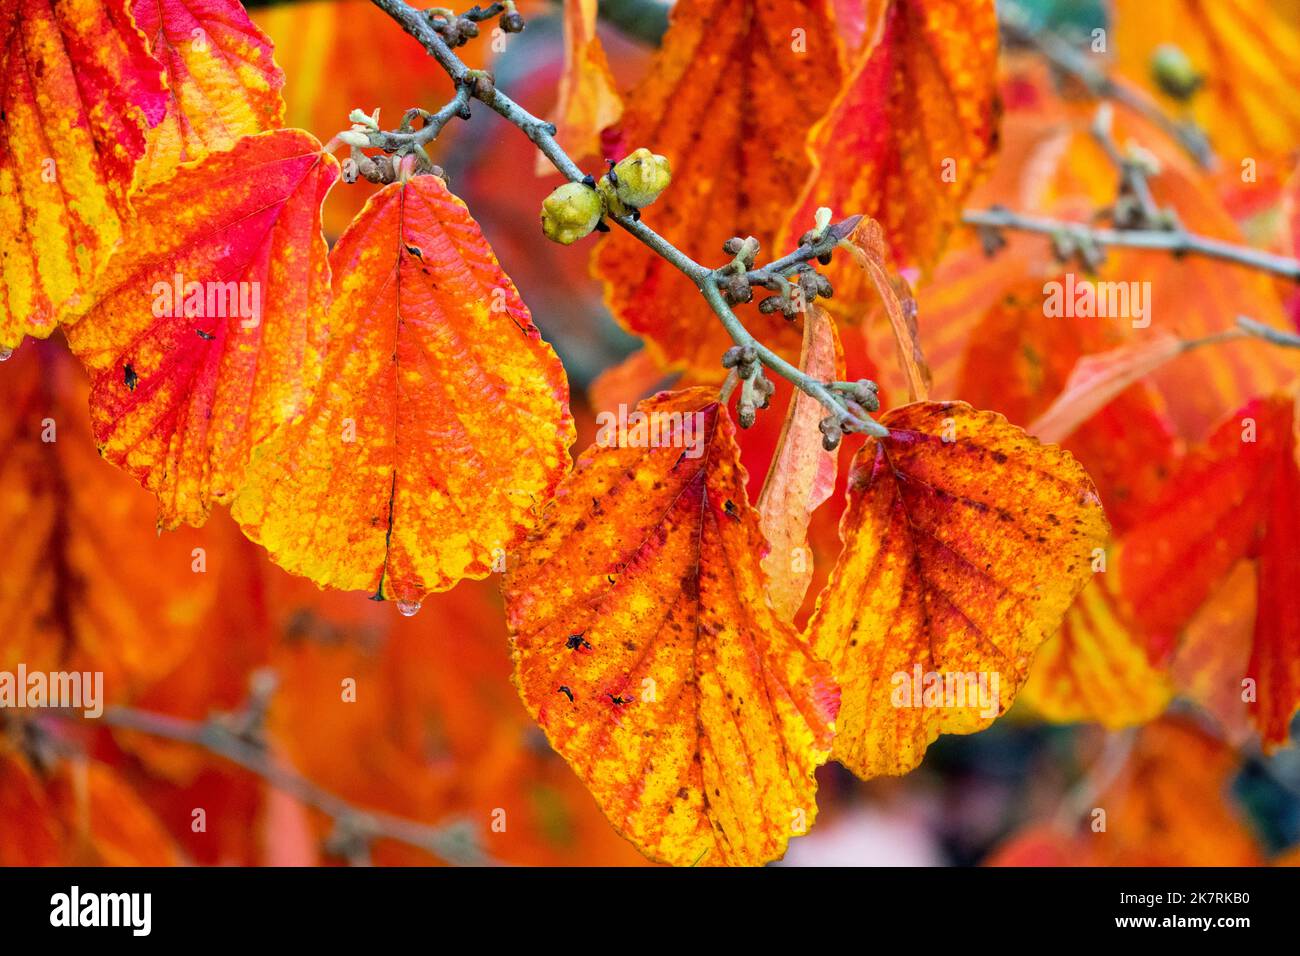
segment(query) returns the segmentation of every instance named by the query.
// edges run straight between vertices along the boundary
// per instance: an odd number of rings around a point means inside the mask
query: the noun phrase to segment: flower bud
[[[1204,77],[1198,73],[1192,63],[1183,50],[1173,44],[1163,44],[1156,49],[1151,60],[1151,72],[1156,82],[1163,92],[1177,100],[1185,100],[1192,96],[1203,83]]]
[[[661,155],[653,154],[646,148],[639,148],[617,163],[599,182],[598,186],[607,203],[609,210],[617,215],[625,216],[654,202],[671,181],[671,170],[667,159]]]
[[[371,145],[369,136],[364,132],[355,129],[351,129],[340,132],[337,138],[342,142],[354,147],[361,148],[369,148]]]
[[[586,236],[596,227],[604,212],[603,205],[597,192],[582,184],[570,182],[557,187],[543,202],[542,217],[542,229],[547,238],[566,245]]]
[[[823,418],[819,423],[819,429],[822,435],[823,447],[826,451],[834,451],[839,445],[843,435],[842,425],[834,415]]]

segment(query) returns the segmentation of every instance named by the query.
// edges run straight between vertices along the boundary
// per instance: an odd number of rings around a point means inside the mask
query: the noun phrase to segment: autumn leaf
[[[70,305],[84,304],[94,279],[119,240],[137,160],[145,153],[146,132],[161,121],[167,106],[162,74],[132,22],[127,0],[11,0],[0,15],[0,207],[0,354],[6,354],[27,336],[48,337]],[[57,115],[57,132],[50,126]]]
[[[0,488],[0,538],[9,543],[0,559],[0,668],[24,661],[32,670],[88,666],[104,673],[105,685],[114,701],[160,677],[203,640],[210,611],[217,601],[217,569],[240,534],[228,522],[159,536],[152,527],[157,504],[135,482],[97,456],[86,413],[87,384],[81,367],[55,343],[29,343],[14,356],[0,377],[0,403],[9,413],[0,423]]]
[[[1196,702],[1215,719],[1225,739],[1235,746],[1244,746],[1252,737],[1251,714],[1255,701],[1246,693],[1255,631],[1258,576],[1255,562],[1243,558],[1231,569],[1188,623],[1169,667],[1171,679],[1181,695]]]
[[[760,864],[781,856],[790,836],[805,831],[816,815],[814,771],[828,756],[839,698],[828,669],[766,604],[759,560],[765,547],[756,514],[749,505],[730,418],[710,387],[657,395],[637,407],[659,440],[648,447],[629,429],[627,444],[595,445],[584,453],[507,574],[506,599],[519,690],[527,707],[593,794],[613,826],[650,857],[675,864]]]
[[[979,348],[990,351],[986,338],[976,332],[1008,295],[1037,313],[1037,323],[1023,322],[1021,327],[1033,335],[1025,351],[1040,356],[1043,342],[1077,339],[1084,355],[1139,344],[1167,334],[1192,343],[1235,328],[1236,317],[1244,312],[1275,328],[1286,325],[1270,278],[1256,270],[1197,257],[1178,257],[1147,249],[1111,249],[1095,277],[1078,268],[1063,269],[1044,239],[1007,232],[1008,245],[990,259],[974,236],[947,255],[917,292],[925,350],[933,375],[932,397],[981,401],[962,391],[964,369],[977,367],[971,356]],[[1115,199],[1115,170],[1089,130],[1091,116],[1052,92],[1046,77],[1031,73],[1019,78],[1029,92],[1023,104],[1008,95],[1008,151],[970,200],[972,206],[1004,205],[1077,222]],[[1295,378],[1293,364],[1278,349],[1251,337],[1185,352],[1154,369],[1145,381],[1158,395],[1178,437],[1203,441],[1228,408],[1237,407],[1254,395],[1283,387]],[[1115,108],[1114,135],[1119,143],[1137,142],[1150,147],[1161,170],[1149,180],[1158,206],[1172,209],[1188,231],[1238,244],[1242,233],[1225,210],[1212,181],[1149,123],[1122,107]],[[1136,298],[1123,315],[1101,316],[1070,305],[1063,314],[1043,315],[1049,296],[1064,305],[1093,287],[1128,289]],[[1088,328],[1049,330],[1050,326],[1097,326],[1106,337],[1099,341]],[[1080,357],[1048,354],[1044,363]],[[1016,350],[1003,347],[1003,353],[1021,361]]]
[[[12,750],[9,742],[0,737],[0,866],[53,866],[62,862],[60,849],[61,833],[40,780],[24,756]]]
[[[0,845],[0,866],[176,866],[182,862],[176,848],[154,813],[114,768],[95,760],[80,759],[60,761],[55,767],[41,772],[23,754],[11,750],[0,740]]]
[[[463,583],[449,592],[428,596],[423,612],[410,620],[393,614],[391,608],[341,592],[321,592],[308,581],[273,570],[270,587],[282,640],[277,640],[272,663],[282,682],[268,713],[269,733],[291,764],[313,780],[357,805],[433,824],[453,818],[477,822],[486,852],[502,863],[638,865],[646,861],[608,826],[582,785],[544,743],[509,682],[510,661],[502,646],[503,628],[497,584],[488,581]],[[377,865],[428,865],[430,855],[383,840],[373,848]],[[356,699],[340,700],[340,674],[353,677]],[[332,821],[321,819],[314,827],[325,840]],[[489,825],[499,820],[506,825],[505,838]]]
[[[1059,631],[1040,648],[1019,700],[1047,720],[1060,723],[1095,722],[1111,729],[1147,723],[1162,714],[1174,695],[1174,683],[1166,668],[1151,661],[1146,644],[1128,616],[1119,591],[1118,579],[1123,567],[1119,554],[1106,555],[1106,567],[1094,574],[1067,611]]]
[[[135,22],[148,40],[151,52],[166,70],[169,99],[165,118],[150,131],[147,155],[140,165],[140,183],[149,184],[169,179],[181,162],[198,160],[208,153],[232,148],[239,137],[281,127],[285,108],[280,93],[285,77],[275,62],[270,39],[250,21],[239,0],[134,0]]]
[[[844,695],[834,756],[861,777],[903,773],[915,767],[939,733],[971,733],[985,728],[1009,706],[1026,677],[1035,651],[1054,632],[1074,596],[1090,578],[1093,551],[1104,544],[1108,529],[1095,489],[1083,469],[1065,451],[1038,443],[996,413],[977,411],[963,403],[917,403],[889,411],[879,420],[891,430],[888,439],[870,439],[855,457],[841,530],[845,547],[808,627],[815,650],[831,663]]]
[[[827,412],[818,400],[798,390],[789,403],[778,444],[757,503],[761,530],[771,548],[761,562],[768,579],[768,595],[776,612],[787,622],[792,621],[802,604],[813,575],[813,560],[808,541],[808,528],[812,513],[833,494],[838,466],[837,454],[824,450],[818,424]],[[799,366],[806,374],[823,381],[842,381],[844,376],[844,355],[833,320],[815,306],[805,318],[804,341]]]
[[[596,29],[598,0],[576,0],[563,6],[563,19],[565,50],[564,68],[560,78],[557,106],[554,119],[557,130],[555,138],[575,162],[594,157],[599,159],[601,131],[617,122],[622,111],[622,102]],[[536,163],[537,175],[549,175],[555,170],[544,154],[538,153]]]
[[[68,343],[92,372],[91,410],[95,437],[104,456],[132,474],[160,499],[159,525],[202,524],[214,503],[228,503],[240,484],[253,446],[300,412],[319,375],[328,295],[328,261],[320,226],[320,203],[338,175],[338,165],[308,133],[288,129],[242,138],[232,150],[214,154],[137,195],[135,219],[104,272],[95,306],[68,330]]]
[[[447,589],[464,577],[484,578],[503,559],[568,468],[573,431],[565,373],[464,204],[435,176],[390,184],[375,196],[330,253],[334,275],[333,336],[325,363],[324,386],[307,411],[260,451],[232,512],[248,535],[265,546],[278,564],[323,586],[367,591],[378,599],[397,600],[411,614],[427,592]]]
[[[851,235],[841,243],[870,279],[878,301],[878,308],[863,308],[861,303],[850,303],[847,308],[833,299],[826,306],[833,315],[842,315],[846,321],[861,323],[875,354],[882,356],[892,355],[897,361],[886,365],[888,372],[882,384],[889,390],[907,394],[909,402],[927,400],[932,377],[920,344],[916,304],[907,283],[897,272],[890,259],[881,226],[874,220],[865,217]],[[873,312],[884,312],[888,331],[884,335],[875,327],[881,324],[873,321]]]
[[[720,261],[724,242],[734,236],[755,236],[773,256],[777,229],[810,165],[802,147],[805,132],[830,103],[841,77],[834,27],[825,0],[742,0],[683,0],[672,9],[670,27],[643,81],[626,97],[623,117],[613,136],[627,151],[644,146],[669,158],[674,182],[653,206],[653,228],[700,263]],[[719,357],[733,343],[691,281],[629,234],[616,230],[603,239],[593,258],[593,272],[605,282],[607,304],[628,330],[647,339],[664,363],[685,363],[720,376]],[[748,323],[756,337],[793,358],[799,353],[799,333],[780,314],[753,314]],[[791,25],[797,25],[799,37],[792,39]]]
[[[67,864],[82,866],[177,866],[182,862],[175,845],[151,809],[115,769],[99,761],[82,759],[63,762],[49,783],[49,790],[54,813],[64,823]]]
[[[904,266],[929,267],[937,257],[946,234],[955,223],[963,201],[977,181],[997,142],[998,107],[996,81],[998,35],[993,0],[889,0],[874,5],[867,34],[877,39],[865,46],[828,114],[813,127],[809,137],[810,168],[800,182],[802,191],[781,233],[783,246],[796,239],[811,223],[815,209],[826,205],[839,214],[862,213],[879,221],[893,257]],[[838,296],[861,302],[866,287],[852,268],[834,264],[828,271]]]
[[[1064,441],[1083,423],[1091,418],[1126,389],[1193,345],[1167,332],[1157,332],[1148,339],[1127,344],[1105,352],[1082,356],[1078,359],[1063,388],[1049,407],[1029,424],[1028,431],[1043,441],[1058,443]]]
[[[1240,558],[1254,559],[1257,572],[1256,610],[1251,654],[1246,675],[1254,681],[1258,697],[1251,714],[1266,746],[1273,747],[1287,741],[1289,724],[1300,703],[1300,584],[1296,577],[1295,542],[1300,536],[1300,467],[1297,463],[1296,420],[1293,398],[1280,396],[1255,400],[1222,423],[1205,446],[1194,451],[1173,474],[1143,520],[1125,536],[1126,566],[1122,581],[1124,596],[1144,631],[1153,657],[1170,653],[1194,613],[1202,606]]]

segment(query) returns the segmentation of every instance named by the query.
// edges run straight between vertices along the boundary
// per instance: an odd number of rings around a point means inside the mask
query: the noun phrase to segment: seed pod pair
[[[607,174],[593,184],[590,176],[585,183],[566,183],[556,188],[543,202],[542,217],[543,232],[548,238],[563,244],[571,244],[597,228],[606,213],[622,216],[636,216],[640,208],[653,202],[668,184],[671,176],[667,160],[641,147],[613,166]]]

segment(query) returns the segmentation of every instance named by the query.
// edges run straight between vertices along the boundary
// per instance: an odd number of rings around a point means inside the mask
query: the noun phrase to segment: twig
[[[1257,337],[1276,345],[1288,348],[1300,348],[1300,336],[1272,327],[1246,316],[1238,316],[1236,322],[1239,329],[1246,334]]]
[[[263,747],[243,736],[218,717],[198,722],[124,707],[106,709],[101,719],[102,723],[118,729],[133,731],[201,748],[263,779],[274,788],[327,815],[334,821],[336,833],[367,843],[378,838],[394,840],[427,852],[448,863],[473,866],[490,865],[493,861],[479,849],[469,827],[464,822],[433,826],[382,812],[360,809],[271,758]]]
[[[611,214],[606,217],[622,227],[693,281],[737,345],[754,347],[762,364],[821,402],[849,429],[884,437],[889,431],[874,420],[856,415],[838,396],[755,340],[731,310],[718,288],[729,273],[708,268],[689,257],[641,220]],[[469,89],[471,97],[484,103],[527,135],[558,171],[572,182],[583,182],[587,177],[555,139],[556,127],[528,112],[478,72],[467,68],[423,13],[401,0],[371,0],[423,46],[450,77],[458,90]],[[837,227],[830,227],[816,243],[801,245],[798,250],[751,274],[760,285],[777,275],[783,275],[834,247],[839,238],[830,235]]]
[[[1164,230],[1127,230],[1091,227],[1084,223],[1021,214],[996,205],[985,210],[971,210],[963,214],[962,221],[967,225],[996,232],[1003,229],[1052,236],[1064,235],[1093,243],[1097,246],[1165,251],[1180,255],[1194,255],[1239,264],[1294,280],[1300,281],[1300,260],[1188,232],[1182,229]]]

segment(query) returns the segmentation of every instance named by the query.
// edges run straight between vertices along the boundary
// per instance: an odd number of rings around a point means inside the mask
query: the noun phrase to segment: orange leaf
[[[0,379],[0,405],[8,413],[0,423],[0,488],[0,539],[9,542],[0,557],[0,662],[26,662],[31,670],[92,667],[105,672],[104,687],[113,702],[164,674],[198,644],[207,631],[207,614],[217,602],[216,577],[233,544],[242,540],[232,525],[213,523],[202,529],[184,529],[160,536],[153,530],[156,502],[133,481],[97,456],[86,415],[87,383],[78,363],[53,343],[29,343],[16,354]]]
[[[1289,396],[1253,401],[1221,425],[1205,447],[1191,454],[1167,483],[1163,495],[1150,506],[1148,517],[1127,534],[1123,593],[1145,629],[1153,656],[1168,652],[1196,610],[1201,607],[1239,559],[1252,557],[1257,563],[1258,582],[1252,651],[1246,675],[1255,681],[1258,699],[1251,712],[1267,746],[1286,742],[1290,720],[1300,705],[1300,585],[1294,553],[1295,541],[1300,538],[1300,466],[1297,462],[1295,401]]]
[[[83,298],[120,237],[137,160],[144,154],[146,131],[161,121],[167,106],[162,74],[132,22],[127,0],[8,0],[0,14],[0,150],[0,346],[4,356],[26,336],[48,337],[66,309]]]
[[[1236,564],[1189,622],[1170,666],[1172,678],[1182,694],[1196,702],[1215,718],[1227,740],[1236,746],[1244,745],[1251,735],[1250,714],[1253,704],[1244,699],[1244,680],[1248,674],[1255,628],[1258,575],[1254,562],[1243,560]]]
[[[308,130],[324,141],[349,127],[349,111],[360,108],[368,114],[380,108],[383,126],[394,128],[408,107],[446,103],[455,92],[449,79],[435,61],[381,9],[369,0],[296,0],[292,3],[264,4],[250,11],[252,21],[273,40],[276,61],[291,80],[283,91],[286,125]],[[332,191],[324,211],[325,234],[332,239],[339,236],[378,188],[362,179],[346,188]],[[486,30],[480,39],[456,49],[457,55],[471,68],[482,67],[493,42]],[[426,148],[437,162],[446,141],[459,134],[451,127]],[[536,202],[530,212],[535,223]]]
[[[137,213],[121,250],[107,264],[95,306],[68,330],[69,343],[93,374],[91,406],[95,436],[105,457],[127,470],[160,498],[160,525],[202,524],[214,503],[227,503],[239,486],[253,446],[300,411],[319,374],[328,292],[328,256],[319,226],[322,198],[338,176],[338,165],[308,133],[287,129],[244,138],[230,151],[214,154],[137,195]]]
[[[670,28],[642,83],[628,96],[617,135],[626,151],[644,146],[669,158],[675,180],[646,215],[653,228],[698,262],[723,260],[722,245],[729,237],[754,235],[774,257],[791,250],[773,249],[777,229],[810,165],[802,147],[805,132],[833,98],[841,77],[834,29],[825,0],[682,0],[672,10]],[[593,270],[605,282],[606,300],[617,318],[633,333],[647,338],[666,363],[685,362],[720,376],[719,357],[733,343],[691,281],[631,236],[616,228],[599,246],[593,260]],[[793,358],[799,350],[798,332],[780,314],[764,315],[756,311],[745,320],[758,339]],[[801,35],[792,39],[792,24]]]
[[[151,809],[114,769],[97,761],[77,759],[64,762],[49,784],[52,802],[65,825],[65,853],[70,856],[68,863],[81,866],[175,866],[182,862],[174,843]]]
[[[880,221],[893,256],[903,265],[928,267],[937,258],[942,242],[995,147],[998,112],[996,81],[998,36],[993,0],[886,0],[876,5],[874,44],[869,42],[828,114],[811,131],[808,149],[814,164],[803,181],[803,191],[781,233],[786,244],[810,226],[815,208],[828,205],[838,216],[861,213]],[[837,296],[849,294],[856,277],[848,270],[832,267]]]
[[[599,156],[601,131],[617,122],[622,112],[622,102],[596,29],[598,0],[574,0],[564,5],[563,16],[565,51],[564,67],[559,84],[558,104],[555,113],[556,139],[575,161]],[[537,175],[550,175],[555,169],[543,154],[538,153],[536,163]]]
[[[985,728],[1009,706],[1026,677],[1035,651],[1055,631],[1071,601],[1088,580],[1093,550],[1104,543],[1108,529],[1093,483],[1069,453],[1039,443],[995,413],[977,411],[964,403],[919,403],[892,410],[880,419],[892,431],[888,439],[868,440],[855,458],[841,530],[845,547],[809,625],[815,650],[831,662],[844,694],[835,757],[860,776],[903,773],[913,768],[940,733],[971,733]]]
[[[65,862],[60,854],[61,832],[40,780],[20,754],[11,752],[9,742],[0,738],[0,866],[53,866]]]
[[[1164,711],[1173,694],[1173,682],[1166,671],[1150,662],[1145,645],[1126,616],[1117,591],[1122,551],[1108,556],[1109,568],[1094,575],[1070,607],[1059,631],[1041,647],[1019,699],[1045,718],[1060,723],[1095,722],[1112,729],[1150,722]]]
[[[249,536],[267,547],[276,563],[323,586],[371,592],[376,598],[401,601],[411,613],[427,592],[447,589],[464,577],[484,578],[512,545],[568,468],[573,431],[564,372],[465,206],[436,176],[421,176],[387,186],[371,200],[331,253],[335,298],[329,321],[335,332],[325,363],[324,386],[306,412],[259,452],[232,512]]]
[[[614,827],[650,857],[676,864],[760,864],[781,856],[791,835],[805,831],[816,815],[814,770],[829,754],[838,695],[826,665],[818,662],[796,632],[768,608],[759,561],[764,545],[756,513],[749,505],[732,422],[710,387],[656,395],[639,406],[659,443],[649,447],[595,445],[584,453],[506,578],[507,609],[521,696],[552,742],[588,786]]]
[[[973,330],[958,379],[943,386],[943,397],[962,397],[979,407],[987,407],[1005,414],[1012,423],[1026,427],[1047,410],[1053,398],[1064,392],[1072,372],[1087,355],[1119,349],[1126,333],[1121,324],[1108,319],[1072,319],[1045,316],[1040,285],[1036,280],[1027,288],[1017,287],[971,324]],[[1121,531],[1158,490],[1177,451],[1160,395],[1149,383],[1134,383],[1109,401],[1070,435],[1065,447],[1084,464],[1097,487],[1111,522]]]
[[[976,241],[944,258],[930,281],[918,290],[923,337],[934,378],[933,397],[978,400],[961,389],[958,378],[982,337],[974,332],[1002,297],[1013,293],[1042,316],[1042,304],[1052,294],[1068,299],[1090,283],[1136,283],[1114,288],[1142,296],[1144,315],[1087,316],[1080,310],[1049,321],[1059,326],[1102,325],[1107,342],[1098,342],[1088,329],[1057,329],[1046,334],[1078,339],[1083,354],[1108,350],[1164,332],[1192,342],[1234,328],[1237,314],[1247,314],[1277,328],[1285,325],[1273,282],[1259,271],[1194,256],[1179,258],[1160,251],[1111,249],[1097,277],[1065,273],[1051,255],[1051,244],[1040,238],[1007,232],[1008,246],[989,260]],[[1069,101],[1054,97],[1043,78],[1031,87],[1033,108],[1012,108],[1006,126],[1011,152],[971,200],[971,205],[999,204],[1079,222],[1115,200],[1115,169],[1089,132],[1090,111],[1083,114]],[[1155,369],[1147,382],[1161,396],[1177,437],[1203,441],[1228,408],[1237,407],[1258,393],[1274,391],[1295,379],[1293,363],[1275,346],[1247,337],[1188,352]],[[1242,242],[1241,231],[1224,209],[1212,182],[1151,126],[1121,107],[1115,111],[1115,139],[1120,143],[1136,142],[1155,153],[1162,171],[1150,181],[1158,205],[1173,208],[1189,231],[1231,242]],[[1048,354],[1041,362],[1048,365],[1060,356]],[[986,406],[1009,411],[1002,403]]]
[[[849,250],[860,267],[867,273],[879,298],[880,307],[886,314],[903,382],[892,381],[892,374],[882,384],[889,390],[906,388],[910,401],[927,400],[931,376],[920,344],[917,323],[916,304],[906,283],[895,271],[891,263],[880,226],[875,220],[865,218],[846,241]],[[863,322],[866,334],[870,337],[875,323]],[[828,307],[834,314],[840,312],[832,300]],[[883,350],[873,350],[874,355]]]
[[[238,0],[134,0],[135,22],[148,39],[152,53],[164,66],[168,82],[169,102],[165,119],[150,132],[147,157],[140,165],[140,182],[149,185],[169,178],[181,162],[197,160],[209,152],[232,148],[239,137],[280,127],[283,121],[284,105],[280,93],[285,77],[275,62],[271,40],[251,22]]]
[[[1026,429],[1042,441],[1057,443],[1064,441],[1079,427],[1130,386],[1187,349],[1191,344],[1169,333],[1157,331],[1150,339],[1125,345],[1103,353],[1082,356],[1076,363],[1063,389],[1047,410],[1041,413]]]
[[[827,412],[818,400],[801,391],[796,391],[787,410],[778,444],[757,503],[761,530],[771,549],[760,562],[768,578],[768,596],[777,614],[785,621],[792,621],[802,604],[813,575],[813,563],[807,535],[811,515],[834,492],[839,456],[824,449],[818,424]],[[833,319],[814,306],[806,315],[803,348],[798,368],[820,381],[844,379],[844,357]]]

